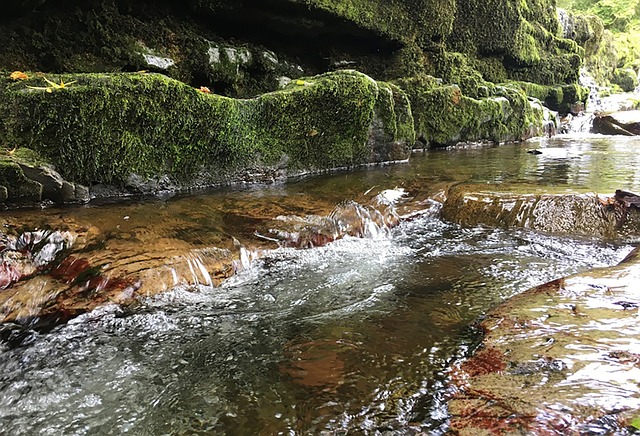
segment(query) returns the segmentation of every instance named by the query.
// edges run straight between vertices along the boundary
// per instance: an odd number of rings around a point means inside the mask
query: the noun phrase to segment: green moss
[[[571,111],[571,108],[575,103],[580,102],[586,105],[589,94],[589,89],[576,84],[560,85],[551,86],[549,85],[541,85],[528,82],[509,82],[514,86],[516,86],[524,91],[529,96],[536,98],[545,104],[549,109],[562,113],[567,113]]]
[[[604,1],[588,0],[568,0],[564,5],[573,12],[566,12],[570,36],[583,46],[586,54],[585,65],[589,71],[599,83],[606,86],[610,81],[624,89],[630,89],[633,79],[622,70],[629,68],[637,69],[640,57],[640,1],[636,0],[629,2],[621,0],[608,0]]]
[[[444,52],[438,63],[438,67],[436,71],[437,76],[442,78],[445,83],[454,84],[458,85],[463,93],[470,96],[477,96],[478,92],[478,88],[487,85],[481,74],[470,65],[468,60],[468,56],[461,53],[456,53]]]
[[[562,2],[564,7],[571,10],[595,15],[602,19],[606,28],[616,32],[626,32],[640,21],[640,0],[570,0]]]
[[[402,160],[408,157],[415,142],[415,131],[410,102],[405,93],[397,86],[387,83],[380,83],[378,97],[376,103],[376,118],[369,132],[369,142],[387,144],[380,154],[387,157],[381,159],[377,155],[377,160]],[[397,138],[407,138],[398,142]]]
[[[636,72],[630,68],[625,69],[616,69],[615,73],[611,80],[612,83],[619,86],[624,92],[632,92],[638,85],[638,76]]]
[[[503,81],[505,77],[544,84],[573,83],[577,81],[581,55],[584,51],[575,42],[561,37],[559,23],[555,14],[555,5],[553,1],[541,0],[534,1],[472,0],[459,0],[454,29],[447,41],[453,49],[471,56],[472,62],[486,80]]]
[[[417,39],[425,38],[438,41],[443,39],[451,33],[453,21],[456,13],[456,0],[414,0],[410,1],[394,0],[294,0],[295,2],[304,4],[324,10],[355,23],[365,28],[403,42],[411,42]]]
[[[547,56],[543,57],[537,64],[530,66],[524,66],[508,70],[508,77],[513,80],[526,81],[547,85],[577,83],[579,76],[579,69],[582,64],[582,58],[577,54],[565,54],[567,55]]]
[[[27,201],[40,201],[42,196],[42,185],[25,177],[24,173],[18,164],[9,159],[5,156],[0,156],[0,186],[6,187],[8,201],[20,203]]]
[[[491,57],[475,57],[471,57],[470,62],[473,66],[482,76],[484,80],[494,83],[500,83],[508,81],[508,73],[501,58]]]
[[[530,104],[524,92],[518,89],[502,86],[489,86],[486,91],[490,96],[486,98],[475,99],[464,95],[458,85],[444,85],[438,80],[429,76],[419,76],[395,81],[408,94],[411,104],[415,127],[420,140],[430,146],[446,146],[465,141],[476,141],[489,140],[497,143],[506,141],[521,140],[541,133],[543,122],[543,109]]]
[[[200,92],[179,82],[157,74],[95,74],[50,76],[53,81],[77,82],[67,88],[47,92],[26,87],[43,85],[43,79],[35,78],[26,82],[0,81],[0,107],[7,116],[3,120],[3,130],[9,143],[33,149],[55,165],[65,179],[84,184],[102,183],[123,184],[131,173],[151,177],[166,174],[175,180],[188,183],[198,177],[206,183],[221,183],[249,168],[295,172],[356,165],[368,162],[374,154],[384,160],[385,155],[372,147],[384,148],[387,144],[368,144],[368,134],[376,113],[388,113],[383,118],[391,141],[413,144],[413,132],[409,121],[397,114],[410,109],[384,106],[402,104],[402,96],[392,91],[393,99],[379,100],[380,89],[392,89],[360,73],[342,71],[293,82],[287,89],[248,100],[238,100]]]

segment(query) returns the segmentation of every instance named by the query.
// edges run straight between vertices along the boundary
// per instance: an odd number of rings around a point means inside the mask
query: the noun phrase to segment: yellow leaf
[[[54,87],[58,87],[60,85],[58,85],[45,77],[43,77],[46,82],[50,85]]]
[[[303,80],[296,80],[296,85],[301,86],[305,85],[307,83]]]

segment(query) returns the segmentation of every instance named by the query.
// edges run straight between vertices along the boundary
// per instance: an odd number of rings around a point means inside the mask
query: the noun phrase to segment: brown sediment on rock
[[[90,209],[75,209],[63,215],[47,209],[40,218],[50,226],[60,226],[74,243],[56,246],[58,250],[44,262],[38,263],[39,255],[47,239],[39,233],[17,231],[24,227],[27,211],[5,220],[4,227],[9,234],[0,235],[11,248],[4,247],[0,254],[0,282],[4,289],[0,293],[0,323],[14,322],[41,330],[46,330],[105,304],[127,305],[178,287],[217,286],[270,251],[282,247],[305,248],[325,245],[346,236],[361,237],[374,237],[397,225],[401,220],[392,206],[373,194],[359,198],[364,204],[348,200],[337,205],[304,195],[283,198],[276,202],[241,194],[198,206],[184,199],[189,208],[185,211],[180,200],[160,208],[149,205],[103,207],[97,215]],[[30,245],[25,243],[22,251],[15,251],[16,241],[35,241]],[[62,242],[59,231],[45,231],[43,235],[52,235]],[[38,218],[32,218],[31,223],[35,228],[40,224]]]
[[[482,225],[500,227],[519,227],[551,233],[611,239],[615,239],[637,235],[639,230],[640,216],[635,195],[618,190],[614,196],[591,194],[533,194],[510,192],[508,188],[497,191],[488,190],[486,185],[457,184],[449,188],[443,201],[442,216],[446,220],[467,226]]]
[[[633,345],[640,339],[637,317],[638,297],[634,286],[640,276],[640,263],[634,258],[615,267],[603,268],[553,281],[524,292],[508,300],[490,312],[480,325],[484,335],[480,347],[469,359],[456,365],[451,372],[452,393],[449,402],[451,429],[458,434],[582,434],[589,429],[611,433],[624,429],[640,404],[640,390],[637,385],[626,381],[635,379],[639,362]]]

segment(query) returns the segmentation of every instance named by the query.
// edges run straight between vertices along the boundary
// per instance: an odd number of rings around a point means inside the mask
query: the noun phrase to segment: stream
[[[91,434],[182,435],[207,434],[260,435],[285,434],[443,434],[447,429],[447,367],[472,352],[480,337],[473,326],[493,306],[526,289],[569,274],[618,263],[631,249],[631,241],[576,238],[513,228],[463,227],[440,220],[435,196],[446,186],[458,182],[484,183],[514,192],[611,194],[617,189],[640,192],[640,138],[577,134],[492,147],[472,145],[414,153],[410,162],[306,177],[283,184],[230,188],[184,196],[132,199],[120,203],[2,212],[0,220],[7,227],[44,228],[71,225],[87,229],[92,238],[77,252],[110,269],[129,272],[165,264],[183,245],[203,250],[218,247],[235,250],[262,235],[261,255],[246,259],[237,274],[214,287],[197,268],[183,271],[197,284],[172,286],[164,293],[141,297],[132,308],[108,305],[79,316],[49,332],[29,331],[20,344],[0,343],[0,435]],[[347,200],[362,204],[386,192],[397,192],[396,212],[405,218],[396,226],[376,226],[361,237],[347,236],[325,245],[302,249],[277,245],[267,233],[274,217],[324,215]],[[19,286],[42,286],[37,277]],[[531,148],[543,151],[539,156],[527,152]]]

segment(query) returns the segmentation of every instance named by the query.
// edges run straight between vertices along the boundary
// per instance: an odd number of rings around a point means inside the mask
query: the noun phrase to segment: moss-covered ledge
[[[588,88],[575,84],[547,85],[540,85],[535,83],[525,82],[510,82],[510,84],[523,90],[528,96],[536,98],[543,102],[549,109],[565,114],[573,111],[576,104],[586,107],[587,102],[590,92]]]
[[[408,99],[398,87],[375,81],[366,75],[353,71],[341,71],[293,81],[283,90],[246,100],[228,98],[203,92],[177,81],[158,74],[92,74],[52,75],[28,74],[27,80],[12,80],[6,72],[0,80],[0,139],[7,149],[30,148],[53,165],[66,180],[89,186],[104,184],[125,187],[134,179],[144,181],[133,184],[142,190],[179,189],[244,181],[262,181],[310,172],[377,162],[407,159],[416,138]]]
[[[495,143],[524,140],[536,136],[542,136],[555,129],[555,117],[536,100],[530,100],[520,88],[514,85],[496,85],[486,82],[477,88],[477,94],[485,94],[476,98],[465,95],[458,85],[445,84],[439,79],[426,75],[420,75],[395,81],[398,86],[406,92],[411,102],[417,136],[421,142],[430,147],[449,146],[461,142],[491,141]]]

